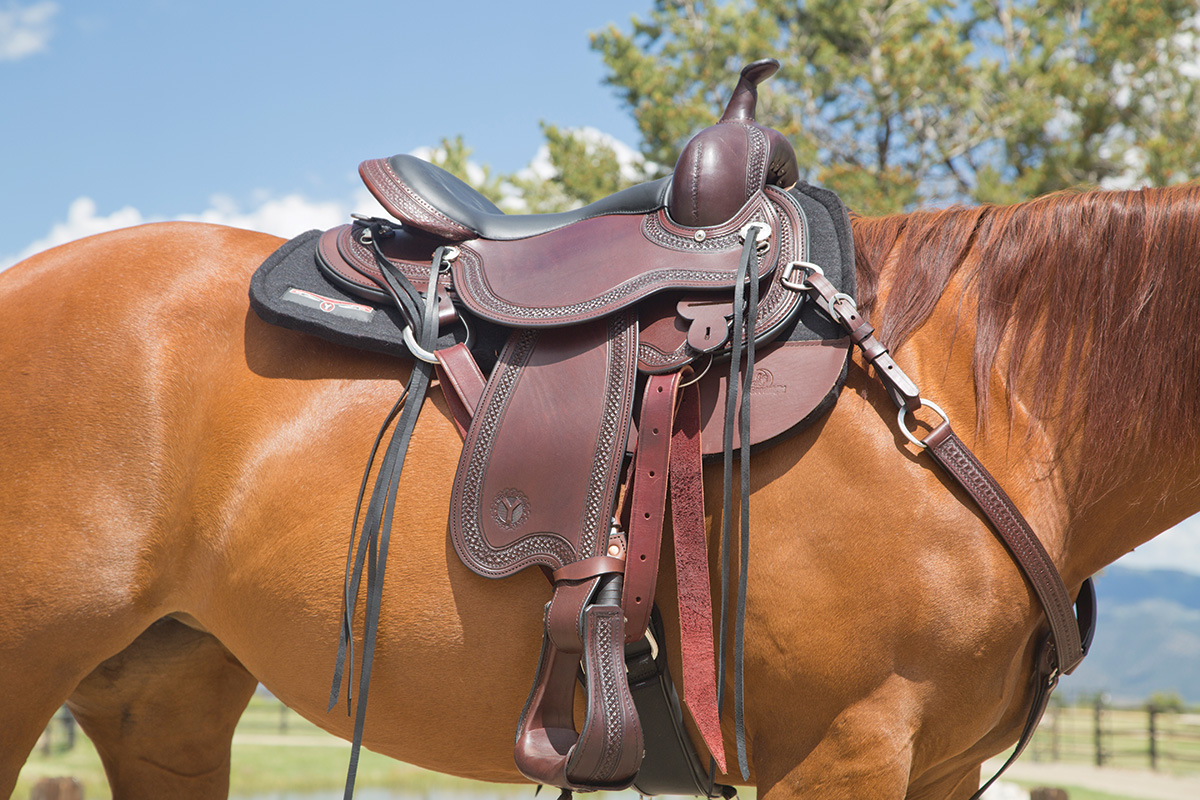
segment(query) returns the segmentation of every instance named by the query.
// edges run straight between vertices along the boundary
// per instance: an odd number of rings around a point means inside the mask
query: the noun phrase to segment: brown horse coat
[[[231,731],[258,679],[300,714],[348,739],[350,719],[325,710],[338,629],[345,551],[354,496],[371,439],[409,371],[405,364],[265,325],[247,308],[248,275],[280,242],[261,234],[193,224],[166,224],[110,233],[42,253],[0,275],[0,796],[11,791],[19,769],[53,711],[66,700],[102,753],[116,796],[224,797]],[[937,404],[1025,513],[1074,593],[1086,576],[1200,508],[1196,446],[1200,354],[1181,322],[1200,317],[1200,188],[1058,197],[1020,206],[855,222],[861,281],[902,366]],[[753,783],[769,798],[966,798],[977,785],[980,761],[1014,742],[1026,712],[1032,651],[1045,620],[1026,582],[975,509],[899,434],[893,405],[857,361],[836,408],[811,429],[755,458],[746,653],[747,721]],[[535,669],[546,583],[534,572],[491,582],[463,568],[448,540],[446,510],[461,441],[436,391],[423,409],[401,485],[365,739],[368,748],[435,770],[493,781],[520,781],[512,761],[512,732]],[[658,596],[674,639],[674,581],[667,575]],[[720,475],[708,475],[708,493],[717,497]]]

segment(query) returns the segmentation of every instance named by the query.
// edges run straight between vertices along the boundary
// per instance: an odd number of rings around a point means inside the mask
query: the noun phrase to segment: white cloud
[[[229,195],[213,195],[206,210],[167,217],[144,214],[136,208],[127,206],[104,215],[90,197],[82,196],[69,203],[65,220],[55,222],[48,233],[15,254],[0,255],[0,271],[42,250],[84,237],[143,223],[170,219],[220,224],[290,237],[311,229],[326,229],[346,222],[351,212],[387,217],[387,213],[365,188],[360,187],[352,196],[341,199],[316,200],[297,193],[279,196],[259,191],[247,209]],[[626,144],[594,128],[582,128],[572,131],[590,144],[605,144],[615,152],[623,176],[631,180],[643,180],[649,166],[640,154]],[[524,170],[544,178],[555,174],[544,145]],[[469,162],[467,167],[470,178],[481,182],[484,177],[482,166]],[[412,154],[428,159],[436,157],[440,152],[432,148],[420,148]],[[512,197],[513,203],[505,203],[506,210],[520,211],[520,197]],[[50,8],[50,15],[57,9],[52,3],[41,3],[28,9]],[[6,12],[0,12],[0,32],[2,32]]]
[[[1123,566],[1145,569],[1168,569],[1184,571],[1194,574],[1200,574],[1200,514],[1188,519],[1125,556],[1118,562]]]
[[[47,235],[33,242],[15,256],[0,257],[0,270],[36,253],[83,237],[140,224],[148,220],[136,209],[128,206],[106,215],[98,215],[96,204],[91,198],[84,196],[76,199],[68,207],[66,220],[54,223]]]
[[[15,61],[38,53],[45,50],[53,32],[50,22],[59,10],[57,4],[52,2],[40,2],[24,7],[10,3],[6,9],[0,9],[0,61]]]
[[[616,157],[621,175],[625,180],[636,181],[645,180],[647,172],[654,169],[657,165],[647,162],[643,156],[627,144],[604,132],[592,127],[583,127],[566,130],[591,148],[598,146],[605,146],[612,150]],[[534,176],[547,181],[558,173],[550,159],[549,148],[545,145],[541,145],[527,169]]]
[[[211,198],[211,207],[197,215],[182,215],[177,219],[212,223],[259,231],[285,237],[290,237],[314,228],[327,229],[347,220],[350,210],[347,204],[334,201],[313,201],[299,194],[292,194],[277,198],[266,199],[257,207],[244,212],[233,199],[224,195],[218,195]]]
[[[218,195],[210,199],[210,207],[199,213],[180,214],[172,219],[205,222],[265,232],[288,238],[311,229],[327,229],[347,221],[351,212],[380,216],[387,215],[366,189],[361,189],[345,202],[313,200],[298,194],[275,197],[259,195],[258,205],[244,211],[230,196]],[[106,215],[99,213],[96,202],[83,195],[70,203],[65,220],[56,222],[45,236],[33,242],[16,255],[0,256],[0,271],[38,252],[81,238],[121,228],[168,219],[164,217],[147,216],[134,207],[126,206]]]

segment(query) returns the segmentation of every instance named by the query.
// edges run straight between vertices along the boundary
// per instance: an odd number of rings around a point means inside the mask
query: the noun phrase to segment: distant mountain
[[[1139,570],[1112,565],[1097,576],[1098,622],[1096,637],[1091,651],[1074,675],[1064,678],[1060,689],[1065,698],[1079,693],[1105,691],[1117,702],[1141,701],[1158,692],[1176,693],[1189,703],[1200,704],[1200,576],[1169,570]]]

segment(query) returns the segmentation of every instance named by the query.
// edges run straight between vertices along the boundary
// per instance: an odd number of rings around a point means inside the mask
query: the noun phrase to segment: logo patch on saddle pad
[[[500,527],[510,530],[517,528],[528,518],[530,510],[530,502],[527,496],[519,490],[513,489],[506,489],[495,497],[492,504],[492,511],[494,520]]]
[[[291,286],[284,294],[284,299],[307,307],[314,308],[332,315],[365,322],[370,322],[376,310],[368,306],[327,297]]]

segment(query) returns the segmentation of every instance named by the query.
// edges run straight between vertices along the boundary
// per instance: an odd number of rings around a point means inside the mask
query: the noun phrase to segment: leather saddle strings
[[[754,341],[759,295],[758,262],[757,255],[759,226],[751,226],[747,231],[738,271],[733,304],[732,343],[729,379],[727,385],[723,447],[722,556],[717,675],[717,713],[723,708],[726,662],[725,649],[731,564],[731,523],[733,472],[733,429],[738,424],[740,469],[739,568],[736,603],[733,664],[735,733],[739,767],[743,779],[748,779],[749,768],[745,742],[743,673],[744,653],[744,629],[748,575],[750,468],[750,389],[753,378],[755,350]],[[743,349],[746,356],[746,364],[739,383]]]
[[[362,740],[373,659],[381,606],[383,579],[398,488],[407,450],[431,379],[432,364],[415,358],[409,381],[385,420],[373,446],[360,489],[352,526],[344,587],[342,623],[328,710],[332,710],[338,700],[348,653],[350,668],[346,675],[348,715],[353,704],[353,638],[352,623],[366,560],[367,593],[358,692],[351,753],[344,795],[345,800],[352,798]],[[417,345],[429,352],[433,350],[437,336],[437,277],[443,262],[444,248],[440,247],[433,254],[428,291],[423,299],[413,285],[384,257],[378,242],[390,233],[390,228],[382,224],[370,225],[373,248],[390,296],[416,334]],[[382,437],[399,412],[399,417],[383,458],[355,547],[356,534],[365,487]]]

